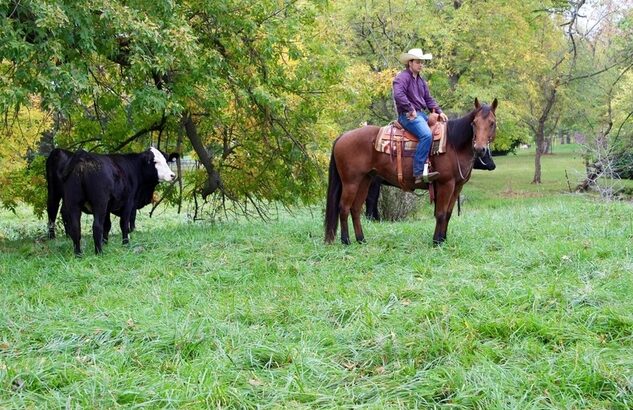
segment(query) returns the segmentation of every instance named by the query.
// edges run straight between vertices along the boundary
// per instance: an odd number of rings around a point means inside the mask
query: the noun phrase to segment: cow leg
[[[123,210],[122,214],[121,212],[120,226],[122,234],[122,244],[125,245],[129,244],[129,234],[130,230],[131,216],[134,210],[130,207]]]
[[[48,235],[49,239],[53,239],[56,237],[55,232],[55,225],[60,203],[62,196],[55,188],[49,187],[48,193],[47,204],[48,226]]]
[[[111,229],[111,213],[106,211],[106,215],[104,220],[103,229],[103,244],[107,244],[109,240],[109,233]]]
[[[106,216],[107,214],[105,210],[94,210],[93,227],[93,238],[95,249],[95,254],[101,254],[104,237],[103,235]]]
[[[367,219],[376,221],[380,221],[380,217],[378,209],[378,202],[380,194],[381,187],[381,183],[382,179],[379,177],[374,177],[371,181],[368,191],[367,197],[365,201],[366,211],[366,215]]]
[[[64,229],[65,236],[69,237],[69,230],[68,221],[66,217],[64,217],[64,211],[63,213],[64,207],[64,203],[62,202],[61,210],[62,222]]]
[[[364,243],[365,241],[361,223],[361,218],[362,208],[367,196],[371,180],[370,176],[365,176],[360,183],[351,209],[353,225],[354,226],[355,236],[358,243]]]
[[[340,202],[340,213],[341,235],[341,242],[346,245],[350,245],[348,222],[348,218],[350,214],[352,204],[356,197],[358,189],[358,184],[349,184],[343,186]]]
[[[433,239],[433,244],[437,246],[442,244],[445,241],[448,222],[450,216],[449,206],[455,190],[455,185],[454,181],[441,184],[436,184],[435,213],[436,223]],[[450,210],[453,210],[451,205]]]
[[[135,208],[134,210],[132,210],[130,217],[129,227],[129,231],[130,233],[135,231],[135,221],[137,212]]]
[[[62,219],[65,221],[67,233],[71,238],[73,242],[74,248],[74,252],[76,256],[81,256],[81,227],[80,223],[81,215],[81,208],[73,205],[69,206],[65,203],[61,210],[62,212]]]

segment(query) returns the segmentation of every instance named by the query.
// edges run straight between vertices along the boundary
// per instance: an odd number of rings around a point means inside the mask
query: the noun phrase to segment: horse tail
[[[336,166],[336,162],[334,156],[334,149],[335,141],[333,145],[329,168],[329,172],[325,218],[324,224],[325,228],[325,243],[331,243],[334,241],[338,225],[340,209],[340,201],[342,189],[342,184],[340,176]]]

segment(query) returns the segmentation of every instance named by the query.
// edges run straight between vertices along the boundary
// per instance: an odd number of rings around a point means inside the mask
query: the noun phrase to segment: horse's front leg
[[[436,224],[433,239],[433,244],[437,246],[442,244],[446,239],[447,228],[450,218],[454,202],[455,184],[453,180],[445,183],[436,183],[435,188],[436,193],[435,204],[435,212]]]
[[[361,223],[361,218],[362,208],[366,200],[371,180],[370,176],[365,176],[360,183],[351,209],[353,225],[354,226],[355,236],[358,243],[364,243],[365,241]]]

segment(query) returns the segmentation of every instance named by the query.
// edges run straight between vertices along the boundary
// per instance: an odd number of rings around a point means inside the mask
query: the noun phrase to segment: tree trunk
[[[197,128],[189,112],[184,112],[182,120],[182,124],[186,134],[192,145],[200,161],[207,173],[207,179],[200,192],[204,200],[209,195],[213,194],[221,185],[221,180],[217,170],[214,169],[211,156],[204,146],[197,132]]]
[[[532,183],[537,184],[541,184],[541,158],[543,151],[544,137],[541,133],[537,133],[536,137],[535,160],[535,170],[533,179]]]
[[[549,117],[550,112],[555,102],[557,90],[557,85],[553,85],[551,89],[544,106],[542,114],[538,121],[538,124],[535,135],[536,142],[535,163],[535,168],[534,177],[532,183],[537,184],[541,184],[541,157],[545,152],[545,124]]]

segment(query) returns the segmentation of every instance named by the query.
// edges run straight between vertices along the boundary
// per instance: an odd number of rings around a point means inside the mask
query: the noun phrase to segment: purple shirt
[[[399,115],[410,111],[429,110],[435,109],[436,113],[441,113],[442,111],[437,103],[433,98],[430,93],[427,82],[419,75],[415,78],[409,69],[405,69],[396,76],[393,82],[393,94],[398,114]]]

